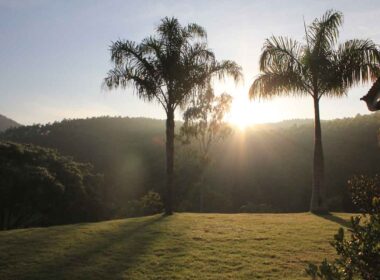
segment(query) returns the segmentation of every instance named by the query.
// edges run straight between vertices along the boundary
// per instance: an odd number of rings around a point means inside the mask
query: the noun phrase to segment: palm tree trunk
[[[174,173],[173,175],[174,167],[174,129],[175,125],[174,120],[174,109],[169,108],[167,113],[166,128],[166,165],[167,163],[166,170],[167,174],[165,202],[165,215],[172,215],[173,213],[172,201],[173,179]]]
[[[319,99],[316,97],[314,97],[314,104],[315,122],[314,127],[315,131],[314,140],[314,152],[313,171],[312,194],[310,208],[310,212],[318,214],[328,214],[328,209],[326,203],[326,192],[324,184],[324,161],[323,154],[322,137],[320,117],[319,106]]]

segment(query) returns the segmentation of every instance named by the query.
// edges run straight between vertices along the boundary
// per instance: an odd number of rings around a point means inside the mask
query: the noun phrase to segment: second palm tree
[[[326,201],[326,188],[324,182],[324,164],[319,103],[322,96],[335,97],[341,97],[346,95],[349,88],[359,83],[373,80],[380,74],[380,54],[378,46],[370,40],[360,40],[356,39],[347,41],[341,44],[337,44],[339,29],[343,21],[343,16],[340,12],[329,10],[320,19],[316,19],[307,27],[305,26],[305,41],[304,45],[287,37],[272,37],[265,42],[260,59],[260,69],[262,73],[255,79],[249,91],[249,97],[254,98],[262,98],[269,99],[276,96],[312,96],[314,108],[314,136],[313,178],[310,211],[316,213],[327,213],[328,209]]]

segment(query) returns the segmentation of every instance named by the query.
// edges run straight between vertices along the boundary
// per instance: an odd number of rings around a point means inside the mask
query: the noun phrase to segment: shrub
[[[143,196],[138,200],[131,200],[126,203],[125,211],[127,215],[127,217],[136,217],[144,215],[151,215],[155,214],[160,213],[163,211],[163,205],[161,197],[159,194],[153,191],[149,191],[148,193]]]
[[[150,191],[140,199],[141,202],[144,215],[150,215],[154,214],[161,213],[163,209],[163,204],[160,196],[157,192],[151,191]]]
[[[353,202],[363,215],[351,218],[351,227],[348,231],[350,235],[347,238],[345,232],[341,227],[335,236],[332,245],[336,250],[338,257],[335,261],[330,263],[325,259],[320,265],[310,264],[306,271],[313,279],[324,279],[329,280],[342,279],[346,280],[357,279],[373,280],[380,279],[380,177],[376,175],[375,177],[357,176],[353,177],[349,182],[349,186]]]

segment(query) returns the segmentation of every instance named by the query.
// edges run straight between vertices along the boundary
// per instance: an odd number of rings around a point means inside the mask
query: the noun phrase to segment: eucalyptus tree
[[[297,41],[287,37],[271,37],[265,41],[260,59],[260,73],[251,86],[249,92],[251,98],[261,98],[268,99],[278,96],[309,96],[313,99],[315,120],[314,131],[315,135],[314,140],[313,177],[312,194],[310,208],[311,212],[323,213],[328,211],[326,203],[326,189],[324,183],[324,164],[319,102],[322,97],[343,97],[352,86],[375,79],[379,73],[379,68],[380,55],[378,46],[371,40],[352,39],[338,45],[339,29],[343,21],[343,16],[340,12],[329,10],[320,18],[313,21],[309,26],[305,27],[305,42],[301,44]]]
[[[165,213],[169,215],[173,212],[172,198],[174,163],[174,155],[175,111],[177,107],[184,107],[196,90],[203,87],[211,77],[222,78],[229,76],[238,81],[241,77],[241,68],[234,62],[229,60],[218,62],[213,52],[208,48],[206,30],[195,23],[182,26],[176,18],[165,17],[156,28],[156,34],[143,39],[140,43],[127,40],[120,40],[112,43],[111,50],[111,60],[115,67],[110,70],[104,82],[108,88],[126,88],[129,84],[134,88],[136,95],[145,101],[156,101],[162,106],[166,114],[166,169],[167,177],[165,199]]]
[[[204,174],[211,161],[210,156],[211,148],[220,141],[227,137],[232,131],[229,125],[224,120],[225,115],[230,109],[232,101],[232,96],[226,93],[216,96],[210,84],[205,88],[204,88],[196,98],[192,100],[191,104],[184,113],[184,123],[181,128],[180,132],[180,136],[183,143],[188,144],[194,142],[197,146],[197,150],[199,154],[200,169],[199,178],[199,209],[201,213],[204,209],[204,193],[205,189],[204,182]]]

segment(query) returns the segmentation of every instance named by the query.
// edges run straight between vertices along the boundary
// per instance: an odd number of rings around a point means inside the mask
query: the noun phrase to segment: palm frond
[[[198,42],[193,44],[185,46],[184,47],[181,52],[181,54],[183,59],[187,64],[194,63],[206,62],[215,61],[215,56],[213,52],[209,49],[206,43],[200,43]]]
[[[249,97],[252,99],[270,99],[279,96],[304,96],[308,94],[308,92],[305,88],[304,82],[302,77],[299,73],[295,72],[290,69],[271,69],[264,72],[257,77],[254,81],[249,90]]]
[[[236,62],[228,60],[223,60],[225,61],[217,62],[213,63],[210,68],[210,72],[214,75],[219,79],[223,79],[227,77],[228,76],[232,78],[233,78],[234,82],[238,83],[243,80],[242,69]]]
[[[154,67],[148,57],[144,54],[144,50],[143,45],[138,45],[132,41],[117,41],[112,44],[110,49],[111,53],[111,61],[115,63],[115,67],[122,68],[127,66],[131,68],[145,68],[144,70],[148,72],[152,75],[154,75],[155,71]]]
[[[176,37],[174,36],[179,37],[182,27],[179,22],[177,18],[171,17],[166,17],[162,19],[161,18],[161,23],[157,26],[156,30],[158,34],[161,38],[166,38],[170,40],[170,39]]]
[[[142,40],[142,41],[139,47],[140,47],[141,52],[145,55],[152,56],[154,57],[155,56],[161,59],[163,58],[163,53],[164,55],[163,49],[163,45],[161,41],[157,40],[157,38],[151,36]]]
[[[273,36],[266,40],[264,44],[262,53],[259,62],[261,71],[264,71],[276,64],[284,63],[288,64],[292,67],[300,67],[301,65],[300,58],[301,60],[302,49],[301,45],[296,41],[286,37],[277,37]]]
[[[338,74],[339,74],[345,86],[350,87],[357,84],[375,80],[380,74],[380,47],[370,40],[360,40],[356,39],[347,41],[339,46],[339,47],[334,58],[337,62],[337,66],[339,70]]]
[[[115,42],[112,42],[112,44],[110,48],[111,56],[111,61],[115,63],[116,65],[120,65],[124,63],[126,59],[129,59],[134,54],[138,54],[139,52],[138,46],[135,42],[127,40],[119,40]]]
[[[201,26],[197,24],[193,23],[186,25],[185,31],[190,35],[190,36],[194,38],[207,39],[207,33],[205,29]]]
[[[137,70],[128,68],[115,67],[115,68],[109,71],[107,76],[104,80],[104,86],[110,89],[125,88],[129,86],[127,85],[132,85],[135,90],[135,93],[142,99],[150,101],[156,97],[158,89],[157,88],[156,83],[153,79],[148,76],[150,75],[145,75]]]
[[[334,45],[337,41],[339,34],[339,28],[343,22],[343,14],[340,12],[332,10],[328,10],[320,19],[315,19],[312,23],[308,28],[307,36],[307,41],[310,42],[310,47],[316,55],[318,55],[323,52],[330,50]]]

